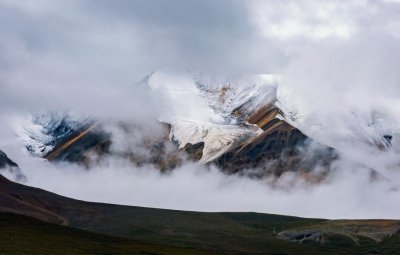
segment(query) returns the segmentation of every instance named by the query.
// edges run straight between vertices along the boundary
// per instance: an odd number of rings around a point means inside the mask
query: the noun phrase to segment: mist
[[[186,210],[203,211],[251,211],[301,216],[307,217],[342,218],[397,218],[400,212],[399,208],[395,206],[399,196],[399,187],[398,178],[398,172],[392,174],[392,180],[372,181],[368,171],[351,163],[347,163],[348,168],[336,171],[325,181],[317,185],[311,185],[307,182],[299,181],[297,176],[289,173],[281,177],[274,186],[270,185],[268,179],[256,180],[241,176],[227,176],[214,168],[210,169],[198,164],[187,163],[168,174],[161,175],[158,170],[151,166],[135,167],[127,162],[111,159],[96,168],[88,170],[75,165],[64,164],[54,165],[42,160],[29,157],[18,157],[20,166],[27,177],[27,184],[45,189],[66,196],[83,200],[129,205]],[[341,161],[341,168],[347,164]],[[295,184],[289,188],[287,183]]]
[[[2,16],[0,42],[0,148],[19,164],[27,178],[27,184],[74,198],[92,201],[163,208],[203,211],[252,211],[312,217],[337,218],[399,218],[400,208],[396,203],[400,198],[400,129],[400,74],[397,69],[400,64],[400,19],[398,15],[400,4],[395,1],[332,1],[321,3],[306,1],[289,1],[285,4],[267,1],[70,1],[4,1],[0,2],[0,11]],[[329,176],[320,184],[311,184],[288,172],[276,181],[268,178],[257,180],[241,175],[226,175],[214,166],[210,167],[188,161],[167,174],[162,174],[151,164],[137,166],[123,159],[110,157],[89,169],[66,163],[53,164],[28,154],[16,134],[14,121],[38,111],[66,111],[79,116],[94,117],[106,123],[118,121],[141,124],[145,129],[126,140],[126,135],[112,128],[114,151],[137,148],[143,136],[159,135],[160,130],[156,120],[161,108],[171,115],[159,96],[149,95],[148,89],[139,82],[151,72],[166,68],[176,70],[195,70],[200,72],[237,75],[265,73],[280,75],[278,98],[285,107],[297,112],[294,125],[310,137],[337,150],[341,157],[332,164]],[[372,145],[385,134],[393,136],[391,148],[382,151]],[[193,114],[197,110],[177,103],[177,107]]]

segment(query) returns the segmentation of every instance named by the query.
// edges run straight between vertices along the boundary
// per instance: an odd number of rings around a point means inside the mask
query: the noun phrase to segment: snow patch
[[[171,131],[170,138],[177,142],[180,148],[184,148],[188,144],[204,143],[203,155],[200,161],[206,163],[212,161],[244,141],[263,132],[259,127],[245,122],[248,115],[263,106],[275,103],[277,99],[277,85],[280,77],[272,75],[252,75],[232,77],[205,76],[200,74],[182,73],[171,73],[159,71],[151,75],[148,82],[154,99],[158,107],[160,121],[165,122],[171,125]]]
[[[181,120],[172,124],[170,136],[171,140],[178,141],[180,149],[185,147],[188,144],[196,144],[204,141],[203,155],[199,162],[207,163],[216,159],[232,148],[251,137],[258,135],[263,131],[256,126],[248,126],[244,127],[235,125],[224,125],[206,122],[198,122]]]

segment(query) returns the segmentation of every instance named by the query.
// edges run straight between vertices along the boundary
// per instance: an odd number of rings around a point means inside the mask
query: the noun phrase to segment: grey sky
[[[370,36],[377,37],[383,36],[396,43],[400,35],[399,4],[394,1],[266,1],[246,0],[164,1],[160,0],[134,1],[119,0],[115,1],[40,0],[36,1],[21,1],[1,0],[0,5],[0,30],[0,93],[5,97],[2,101],[3,108],[8,103],[23,102],[32,105],[58,105],[63,104],[67,107],[78,104],[86,105],[88,94],[95,90],[129,86],[156,68],[192,68],[206,72],[229,73],[284,73],[290,79],[292,75],[291,64],[301,62],[310,53],[325,56],[327,52],[339,48],[359,47],[354,38],[365,38],[362,48],[375,47],[378,43],[369,41]],[[349,62],[363,58],[375,58],[368,51],[354,52]],[[64,101],[59,98],[58,94],[63,94]],[[391,58],[379,59],[384,62]]]

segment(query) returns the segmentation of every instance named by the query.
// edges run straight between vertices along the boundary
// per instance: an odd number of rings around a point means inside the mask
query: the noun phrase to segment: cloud
[[[288,103],[294,105],[299,113],[298,125],[304,132],[325,142],[336,148],[341,147],[337,141],[362,135],[380,137],[386,134],[392,135],[399,133],[398,124],[400,120],[400,115],[398,99],[400,95],[400,75],[396,69],[399,64],[400,51],[399,40],[391,35],[381,34],[363,34],[341,42],[332,41],[319,44],[304,50],[294,58],[282,73],[283,80],[279,91]]]
[[[76,165],[64,164],[52,164],[43,160],[23,155],[17,145],[7,147],[9,154],[18,159],[28,179],[28,184],[67,196],[83,200],[141,206],[201,211],[251,211],[302,216],[307,217],[342,218],[397,218],[400,212],[400,208],[395,206],[399,196],[399,172],[392,172],[392,181],[385,180],[378,182],[372,182],[369,172],[349,161],[338,162],[329,178],[318,186],[299,180],[297,176],[289,173],[282,176],[274,186],[269,185],[270,179],[257,180],[237,175],[226,176],[216,168],[208,168],[196,163],[186,163],[168,174],[160,174],[158,170],[150,165],[145,165],[141,167],[134,166],[129,162],[110,158],[97,167],[88,171]]]

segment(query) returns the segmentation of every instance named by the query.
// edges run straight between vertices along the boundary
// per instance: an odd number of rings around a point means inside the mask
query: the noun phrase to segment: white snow
[[[206,122],[198,122],[181,120],[181,121],[173,123],[170,135],[170,138],[179,142],[179,147],[183,148],[188,144],[196,144],[202,142],[204,142],[203,154],[200,162],[206,163],[212,161],[242,142],[253,136],[260,134],[263,131],[256,126],[250,126],[224,125]]]
[[[64,132],[56,131],[61,126],[64,120],[64,127],[68,129],[73,129],[85,123],[86,119],[79,119],[75,116],[69,114],[58,112],[49,112],[47,113],[36,113],[19,116],[14,116],[12,121],[16,134],[22,141],[25,146],[29,146],[29,150],[35,155],[39,157],[43,157],[48,152],[52,150],[54,146],[53,143],[56,139],[61,139]]]
[[[255,125],[251,125],[242,119],[258,108],[276,101],[276,94],[278,77],[271,75],[251,75],[236,77],[227,77],[205,76],[197,74],[183,73],[170,73],[163,71],[157,71],[149,79],[149,85],[154,99],[158,107],[159,120],[171,124],[170,138],[178,142],[180,149],[189,144],[204,142],[203,156],[200,161],[206,163],[215,159],[243,141],[259,134],[263,131]],[[241,116],[232,116],[233,111],[241,105]]]

